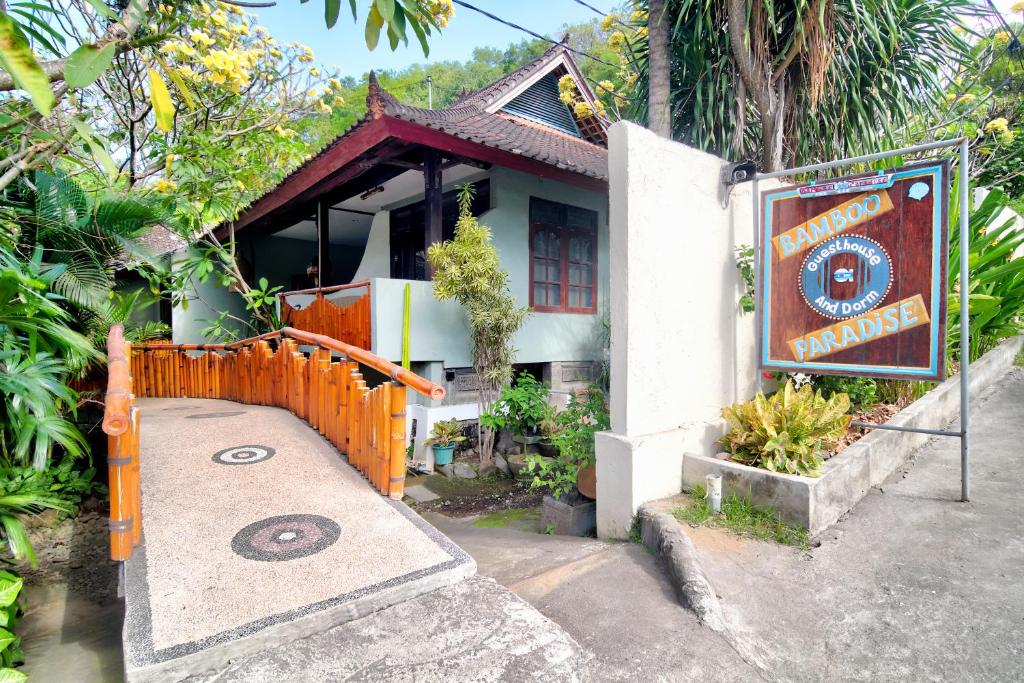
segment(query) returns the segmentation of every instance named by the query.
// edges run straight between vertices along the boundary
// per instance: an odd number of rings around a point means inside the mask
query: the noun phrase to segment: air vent
[[[540,123],[577,137],[582,137],[572,114],[564,103],[559,99],[558,82],[554,74],[550,72],[504,106],[502,111]]]

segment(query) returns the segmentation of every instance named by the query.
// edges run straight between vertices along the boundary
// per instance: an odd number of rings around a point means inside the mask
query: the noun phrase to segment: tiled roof
[[[169,254],[187,246],[187,241],[173,231],[161,225],[154,225],[138,236],[134,240],[138,245],[141,251],[149,257],[155,258]],[[134,262],[131,254],[124,252],[110,264],[118,269],[126,268]]]
[[[386,91],[380,90],[385,115],[404,120],[431,128],[480,144],[538,160],[556,167],[603,180],[607,179],[607,152],[606,148],[535,122],[506,113],[489,113],[475,103],[481,101],[478,93],[456,105],[442,110],[429,110],[404,105]]]
[[[530,78],[533,74],[556,59],[566,51],[561,45],[554,45],[541,56],[494,82],[476,91],[460,97],[453,106],[470,105],[483,109],[496,102]]]

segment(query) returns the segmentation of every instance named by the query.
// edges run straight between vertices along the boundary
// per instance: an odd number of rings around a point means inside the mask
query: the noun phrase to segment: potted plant
[[[557,439],[564,429],[559,420],[560,413],[555,406],[549,404],[546,408],[544,416],[537,426],[541,437],[538,445],[541,456],[553,458],[559,456],[559,450],[556,444]]]
[[[541,439],[538,426],[548,413],[549,388],[525,371],[520,373],[513,385],[503,388],[499,397],[481,417],[481,424],[490,429],[508,428],[511,432],[514,441],[525,445],[538,443]]]
[[[434,424],[430,437],[424,442],[432,447],[435,465],[444,465],[451,464],[454,450],[458,444],[466,440],[462,433],[462,428],[458,420],[454,418],[446,421],[439,421]]]
[[[550,490],[550,495],[544,497],[542,523],[549,524],[560,534],[587,535],[595,528],[596,522],[596,479],[594,475],[595,455],[595,433],[610,428],[610,422],[603,392],[597,386],[591,386],[588,390],[572,396],[566,409],[557,415],[558,430],[552,441],[559,451],[558,458],[550,459],[533,456],[527,460],[527,471],[534,476],[530,487]]]

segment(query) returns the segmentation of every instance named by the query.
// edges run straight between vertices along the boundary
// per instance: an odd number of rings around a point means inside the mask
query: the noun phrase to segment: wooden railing
[[[111,558],[116,561],[127,560],[141,539],[141,506],[139,444],[140,416],[135,404],[130,366],[131,345],[125,341],[123,327],[119,324],[111,327],[107,342],[108,368],[104,415],[101,428],[108,436],[108,475],[110,506],[110,538]]]
[[[356,346],[326,336],[287,327],[279,331],[230,344],[190,345],[147,344],[135,348],[130,362],[138,396],[159,397],[219,398],[250,404],[282,406],[303,419],[349,457],[349,462],[367,477],[376,490],[397,500],[403,497],[406,463],[406,386],[436,401],[444,397],[444,388]],[[370,390],[359,369],[360,362],[392,379]],[[308,356],[299,349],[300,344],[314,347]],[[276,349],[271,349],[270,341],[277,339]]]
[[[323,288],[315,288],[278,293],[282,324],[320,334],[366,349],[371,348],[371,334],[370,281],[363,281],[354,283]],[[326,294],[363,288],[367,289],[363,294],[347,305],[341,305],[325,297]],[[297,295],[313,295],[315,299],[301,308],[295,307],[288,303],[288,297]]]

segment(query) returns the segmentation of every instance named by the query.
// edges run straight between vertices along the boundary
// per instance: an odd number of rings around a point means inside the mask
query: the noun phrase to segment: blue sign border
[[[929,176],[933,177],[932,284],[930,319],[930,362],[928,367],[918,367],[787,361],[770,359],[771,299],[771,270],[772,202],[799,196],[798,187],[762,192],[759,204],[764,213],[761,240],[761,331],[759,364],[761,368],[782,369],[788,372],[811,371],[873,375],[881,374],[911,377],[933,377],[939,374],[939,363],[940,329],[944,328],[943,321],[939,319],[940,308],[938,304],[945,282],[941,281],[941,250],[947,246],[942,243],[943,228],[942,217],[944,198],[938,193],[946,191],[943,173],[945,163],[932,166],[919,166],[894,173],[893,180]]]

